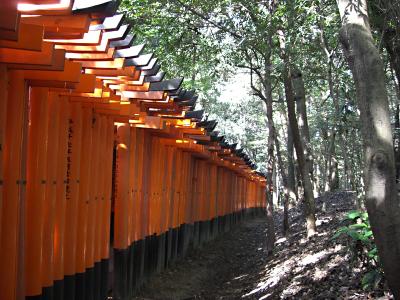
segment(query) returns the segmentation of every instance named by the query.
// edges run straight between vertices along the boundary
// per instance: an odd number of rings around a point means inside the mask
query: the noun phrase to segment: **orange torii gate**
[[[128,299],[150,274],[160,271],[185,254],[190,247],[200,246],[237,222],[246,214],[262,212],[265,207],[265,180],[241,149],[227,143],[214,130],[216,121],[202,121],[204,111],[193,111],[197,97],[194,92],[180,89],[182,78],[165,80],[157,59],[151,54],[142,54],[145,45],[134,45],[129,25],[124,25],[124,15],[116,14],[117,0],[8,0],[1,3],[0,11],[0,299],[106,299],[109,294],[118,299]]]

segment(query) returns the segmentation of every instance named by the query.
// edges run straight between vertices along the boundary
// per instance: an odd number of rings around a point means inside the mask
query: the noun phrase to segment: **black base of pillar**
[[[42,289],[42,300],[51,300],[55,299],[54,296],[54,286],[49,286],[51,287],[46,287]]]
[[[114,298],[121,300],[125,300],[129,298],[127,293],[128,289],[127,275],[128,267],[128,248],[124,249],[114,249],[114,270],[113,274],[114,278],[113,283],[114,281],[113,294]]]

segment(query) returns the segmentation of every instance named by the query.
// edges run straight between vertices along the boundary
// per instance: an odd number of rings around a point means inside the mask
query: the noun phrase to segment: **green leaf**
[[[376,288],[383,277],[381,273],[376,269],[373,270],[367,273],[363,276],[361,284],[362,284],[362,288],[365,290],[369,288]]]
[[[369,230],[365,232],[364,235],[364,236],[369,238],[369,237],[373,236],[373,234],[372,230]]]
[[[361,213],[362,212],[356,211],[352,211],[348,213],[347,218],[353,220],[360,217]]]
[[[344,227],[346,226],[339,228],[336,232],[332,237],[331,240],[332,238],[332,240],[337,238],[341,235],[345,233],[349,230],[348,227]]]
[[[377,258],[377,253],[378,255],[377,248],[375,247],[369,251],[367,255],[368,255],[368,257],[375,259]]]
[[[360,216],[363,221],[367,221],[369,218],[368,213],[366,212],[364,212],[360,214]]]
[[[349,228],[354,229],[359,229],[368,228],[367,224],[363,223],[359,223],[361,224],[355,224],[349,225]]]

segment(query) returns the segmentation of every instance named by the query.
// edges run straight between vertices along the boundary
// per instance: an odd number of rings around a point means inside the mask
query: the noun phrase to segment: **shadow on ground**
[[[278,233],[275,253],[268,258],[265,244],[266,226],[265,218],[259,218],[245,221],[230,232],[222,235],[202,248],[191,252],[185,260],[179,261],[171,268],[151,278],[134,299],[261,299],[391,299],[382,292],[369,293],[362,290],[360,285],[361,269],[346,249],[345,239],[332,242],[331,237],[340,226],[345,214],[354,208],[354,198],[351,192],[341,192],[326,195],[316,201],[319,211],[325,201],[326,212],[318,212],[318,234],[311,239],[306,239],[303,217],[300,209],[291,209],[290,214],[291,231],[287,238]],[[281,213],[277,212],[276,225],[281,226]]]

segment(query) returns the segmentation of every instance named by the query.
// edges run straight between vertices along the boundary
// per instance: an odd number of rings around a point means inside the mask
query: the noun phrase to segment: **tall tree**
[[[340,33],[340,39],[355,81],[358,105],[360,110],[365,157],[365,170],[366,190],[365,203],[369,214],[372,229],[388,283],[396,299],[400,297],[400,208],[395,179],[395,167],[388,99],[385,83],[385,76],[382,63],[371,33],[366,0],[338,0],[337,2],[342,22],[342,27]]]
[[[313,188],[309,171],[306,160],[303,142],[301,138],[298,122],[296,117],[295,100],[293,89],[289,54],[287,48],[284,32],[280,30],[279,33],[279,40],[283,64],[282,79],[284,83],[287,107],[288,117],[289,123],[292,131],[294,147],[296,151],[297,158],[299,169],[304,191],[304,202],[307,234],[308,238],[316,233],[315,203],[313,192]]]

